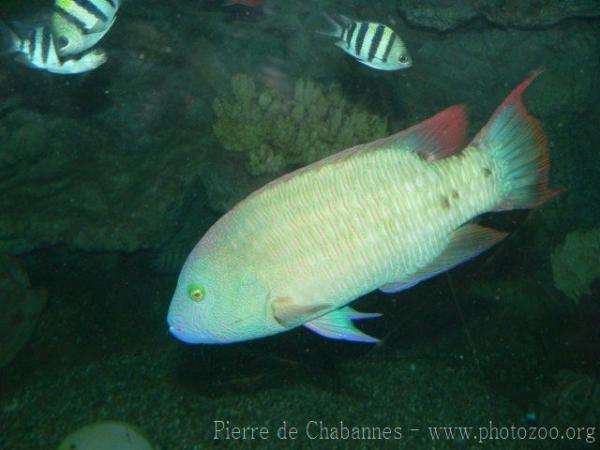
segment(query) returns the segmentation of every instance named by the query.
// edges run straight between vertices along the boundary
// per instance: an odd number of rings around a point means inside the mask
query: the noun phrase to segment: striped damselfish
[[[77,54],[87,50],[96,44],[110,30],[116,19],[116,14],[123,0],[56,0],[51,18],[52,31],[60,56],[67,56]]]
[[[472,219],[485,212],[535,207],[556,194],[548,188],[549,161],[545,136],[540,123],[527,112],[522,100],[522,94],[538,73],[534,74],[514,89],[470,143],[465,145],[467,119],[463,106],[453,106],[406,130],[386,138],[348,149],[286,175],[266,185],[242,201],[215,223],[192,250],[181,271],[167,317],[170,332],[180,340],[190,343],[229,343],[273,335],[302,325],[326,337],[361,342],[378,342],[353,326],[352,320],[376,317],[376,313],[360,313],[347,305],[355,299],[378,288],[387,293],[401,291],[478,255],[504,238],[506,233],[472,223]]]
[[[32,68],[58,74],[76,74],[94,70],[107,61],[107,54],[101,49],[93,49],[76,56],[65,58],[61,58],[58,53],[52,35],[50,25],[43,23],[33,25],[13,24],[13,28],[3,25],[2,32],[7,35],[10,42],[10,47],[7,52],[16,54],[15,60]]]
[[[330,31],[322,31],[318,33],[339,38],[335,45],[362,63],[370,67],[381,70],[392,71],[408,68],[412,65],[412,61],[404,43],[397,33],[387,25],[373,22],[355,21],[343,15],[339,15],[342,25],[329,16],[324,15],[333,27]]]

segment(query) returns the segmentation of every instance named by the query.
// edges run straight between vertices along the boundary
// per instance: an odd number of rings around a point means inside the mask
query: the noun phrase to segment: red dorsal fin
[[[396,147],[416,152],[424,159],[429,161],[441,159],[456,153],[463,149],[465,145],[465,137],[468,126],[467,116],[463,105],[454,105],[440,112],[427,120],[377,142],[377,147]]]

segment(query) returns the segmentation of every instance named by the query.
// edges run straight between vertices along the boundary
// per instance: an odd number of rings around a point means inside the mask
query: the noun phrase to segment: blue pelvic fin
[[[507,236],[507,233],[473,224],[468,224],[462,226],[453,232],[448,246],[444,252],[428,265],[418,270],[408,278],[404,280],[382,286],[380,290],[386,293],[395,293],[410,288],[422,281],[431,278],[475,257],[489,248]]]
[[[366,343],[376,343],[380,340],[366,334],[354,327],[352,320],[357,320],[375,318],[382,315],[378,313],[361,313],[349,307],[344,307],[328,313],[318,318],[304,324],[304,326],[320,335],[328,338]]]

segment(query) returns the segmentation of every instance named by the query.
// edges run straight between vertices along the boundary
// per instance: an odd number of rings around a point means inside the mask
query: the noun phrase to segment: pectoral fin
[[[272,301],[271,305],[274,318],[283,326],[289,327],[299,325],[303,323],[307,319],[320,311],[326,310],[332,307],[328,304],[306,305],[299,304],[290,297],[277,297]]]
[[[507,236],[507,233],[473,224],[467,224],[457,229],[453,234],[449,244],[445,251],[429,265],[420,269],[405,280],[400,281],[382,286],[380,290],[386,293],[395,293],[409,288],[417,284],[422,281],[449,270],[457,265],[475,257],[489,248]]]
[[[366,334],[354,327],[352,320],[368,319],[378,317],[382,314],[376,313],[361,313],[349,307],[345,307],[335,310],[309,322],[304,324],[304,326],[322,336],[334,339],[346,340],[350,341],[368,343],[376,343],[380,340]]]

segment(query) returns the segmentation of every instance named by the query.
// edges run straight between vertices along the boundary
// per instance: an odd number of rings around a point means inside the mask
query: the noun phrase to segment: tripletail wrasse
[[[355,328],[353,320],[373,318],[379,314],[359,312],[348,306],[350,302],[376,289],[389,293],[399,292],[475,257],[503,239],[508,234],[471,222],[474,218],[485,212],[536,207],[556,194],[548,188],[549,159],[545,136],[540,123],[527,112],[522,100],[523,93],[538,73],[534,74],[514,89],[470,143],[466,144],[467,119],[464,106],[453,106],[406,130],[383,139],[348,149],[286,175],[266,185],[239,203],[212,226],[190,253],[180,273],[167,318],[170,332],[180,340],[190,343],[226,343],[253,339],[276,334],[302,326],[329,338],[374,343],[377,339]]]

